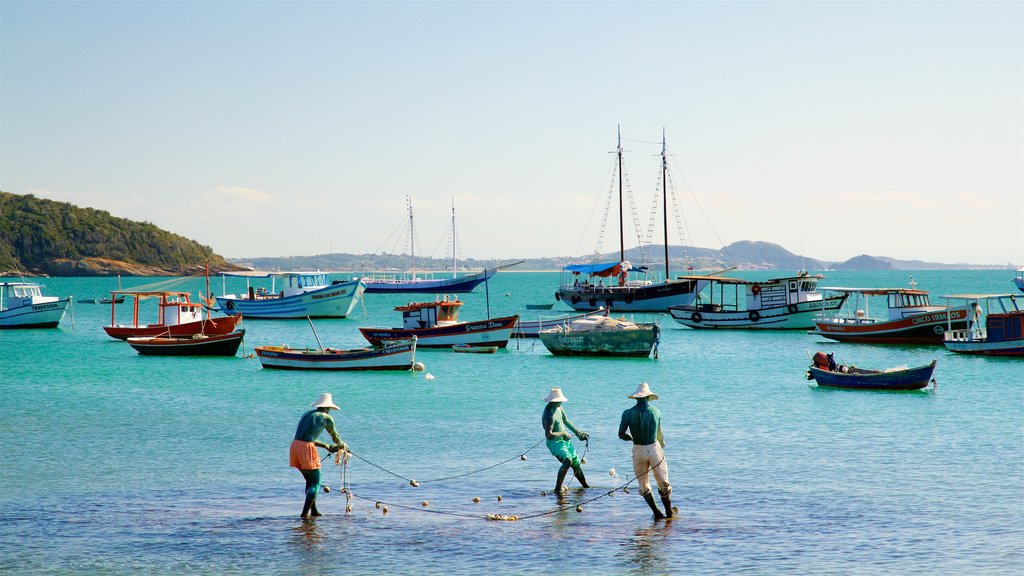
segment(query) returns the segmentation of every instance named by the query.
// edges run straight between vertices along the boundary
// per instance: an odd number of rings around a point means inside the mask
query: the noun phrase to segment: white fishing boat
[[[32,282],[19,281],[21,282],[0,282],[0,329],[43,328],[52,328],[57,327],[62,319],[71,300],[71,296],[65,299],[53,296],[45,296],[41,293],[44,285]]]
[[[291,348],[287,346],[262,346],[254,349],[264,369],[317,370],[411,370],[415,362],[416,337],[404,340],[392,340],[383,342],[381,346],[353,349],[319,348]]]
[[[364,293],[365,285],[361,280],[331,282],[328,274],[319,272],[236,272],[223,275],[247,278],[247,292],[242,294],[226,294],[215,297],[220,310],[228,314],[241,314],[244,318],[267,319],[328,318],[344,318],[350,314]],[[250,281],[254,278],[271,278],[271,288],[254,288]]]
[[[825,276],[802,272],[795,276],[756,281],[712,276],[690,278],[696,279],[698,287],[693,304],[669,307],[669,313],[679,323],[692,328],[765,329],[809,329],[814,327],[814,319],[824,312],[840,309],[848,297],[848,293],[842,293],[826,298],[816,290],[818,281]]]
[[[945,296],[952,309],[954,302],[966,302],[973,311],[968,327],[963,329],[952,329],[952,325],[945,331],[943,344],[950,351],[963,354],[1010,357],[1024,357],[1024,312],[1017,300],[1021,295],[1009,294],[960,294]]]
[[[1016,270],[1016,275],[1013,280],[1014,283],[1020,291],[1024,292],[1024,266],[1021,267]]]

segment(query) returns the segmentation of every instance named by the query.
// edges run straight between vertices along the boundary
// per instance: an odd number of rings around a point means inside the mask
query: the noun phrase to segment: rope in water
[[[517,459],[521,459],[528,453],[544,442],[543,438],[531,447],[515,456],[489,466],[479,469],[450,476],[419,481],[400,475],[374,463],[356,453],[349,451],[349,454],[370,465],[390,475],[410,483],[429,482],[438,482],[468,476],[489,470]]]

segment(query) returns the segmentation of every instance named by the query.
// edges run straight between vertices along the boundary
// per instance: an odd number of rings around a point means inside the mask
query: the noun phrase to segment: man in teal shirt
[[[618,434],[621,439],[633,442],[633,465],[634,473],[639,482],[640,493],[652,510],[656,519],[673,516],[673,511],[670,498],[672,489],[669,483],[667,463],[663,452],[664,440],[661,424],[661,412],[656,408],[649,405],[649,401],[656,400],[660,397],[649,389],[647,382],[640,384],[634,394],[627,396],[631,399],[636,399],[636,405],[622,413]],[[653,472],[660,496],[666,510],[664,514],[659,510],[654,500],[648,474]]]
[[[563,481],[569,468],[573,468],[575,476],[583,488],[589,488],[581,467],[580,459],[576,453],[567,429],[571,431],[580,439],[585,441],[590,437],[586,433],[578,430],[567,417],[561,407],[562,402],[567,401],[560,388],[553,388],[544,400],[547,404],[542,414],[542,424],[545,430],[546,444],[549,450],[562,464],[557,475],[555,493],[560,494],[563,489]]]
[[[328,449],[329,453],[348,448],[338,435],[333,418],[329,414],[330,409],[340,409],[333,403],[331,394],[325,393],[311,405],[313,409],[304,413],[298,424],[290,450],[290,466],[298,468],[306,481],[304,506],[300,517],[321,516],[316,506],[316,498],[320,489],[321,463],[317,447]],[[334,441],[334,445],[328,445],[316,439],[326,429]]]

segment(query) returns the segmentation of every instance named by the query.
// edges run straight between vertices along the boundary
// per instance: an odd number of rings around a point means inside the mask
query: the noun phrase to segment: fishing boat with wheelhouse
[[[373,345],[382,345],[386,340],[418,338],[418,346],[426,348],[450,348],[454,345],[463,344],[474,346],[494,346],[505,348],[518,319],[518,315],[466,322],[459,322],[459,311],[464,302],[445,296],[434,301],[414,302],[394,308],[403,316],[403,326],[396,328],[363,327],[359,328],[362,335]]]
[[[224,276],[246,277],[247,281],[247,291],[241,294],[226,294],[215,297],[220,310],[229,314],[240,314],[244,317],[256,319],[344,318],[350,314],[365,291],[365,284],[360,280],[331,282],[328,273],[316,272],[241,272],[225,273]],[[249,281],[254,278],[271,278],[271,289],[253,287]],[[277,280],[282,284],[278,290]]]
[[[842,308],[815,320],[815,328],[809,333],[842,342],[849,342],[883,344],[942,344],[946,330],[960,330],[968,328],[968,320],[973,311],[969,305],[950,307],[930,305],[928,291],[916,289],[916,282],[911,278],[911,288],[857,288],[825,287],[820,290],[827,295],[833,293],[850,295]],[[885,307],[886,314],[872,317],[870,307],[871,303]]]
[[[840,309],[849,295],[842,293],[826,298],[816,290],[817,282],[825,276],[801,272],[795,276],[753,281],[716,276],[692,277],[698,284],[696,295],[692,304],[669,307],[669,313],[679,323],[692,328],[760,329],[809,329],[814,327],[814,319],[824,313]]]
[[[71,297],[64,299],[54,296],[44,296],[42,292],[44,285],[33,282],[20,281],[16,282],[0,282],[0,329],[45,328],[56,328],[64,316],[68,306],[71,301]]]
[[[242,319],[238,314],[222,317],[211,317],[208,312],[204,314],[203,305],[192,301],[188,292],[155,290],[123,290],[112,292],[111,313],[110,325],[102,327],[108,335],[116,339],[125,340],[132,337],[190,337],[197,334],[214,335],[225,335],[236,331]],[[156,299],[157,308],[156,322],[146,323],[140,318],[140,305],[144,300]],[[126,296],[131,300],[132,318],[130,323],[119,323],[117,319],[117,303],[120,299],[123,303]]]
[[[947,349],[955,353],[992,356],[1013,357],[1024,357],[1024,313],[1018,301],[1019,295],[1009,294],[961,294],[945,296],[948,302],[965,302],[974,311],[967,329],[947,329],[943,343]]]

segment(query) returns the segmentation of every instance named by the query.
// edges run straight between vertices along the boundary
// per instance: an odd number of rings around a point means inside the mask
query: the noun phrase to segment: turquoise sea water
[[[425,349],[416,354],[430,373],[312,373],[265,371],[254,358],[144,358],[100,330],[109,319],[109,306],[77,304],[58,330],[0,331],[0,573],[245,573],[525,574],[552,571],[576,574],[749,573],[1020,574],[1024,568],[1024,361],[955,356],[941,347],[840,344],[798,332],[764,333],[690,330],[665,317],[659,360],[555,358],[535,340],[486,356]],[[404,477],[420,479],[419,489],[358,459],[349,466],[351,486],[361,501],[346,515],[337,467],[325,465],[324,476],[335,492],[319,496],[324,518],[301,521],[303,478],[287,465],[287,451],[298,418],[321,392],[331,392],[342,410],[334,413],[343,437],[357,454]],[[655,522],[636,490],[594,500],[577,513],[575,505],[604,493],[631,472],[629,445],[616,437],[619,414],[633,403],[625,397],[643,380],[659,393],[674,501],[681,513],[672,522]],[[487,513],[529,515],[559,508],[551,490],[558,465],[541,444],[523,461],[516,457],[541,439],[542,399],[552,385],[563,387],[568,415],[591,436],[586,468],[593,490],[569,492],[566,510],[511,523],[482,520]],[[937,358],[938,392],[883,393],[816,389],[805,380],[806,351],[834,351],[837,358],[865,367],[916,366]],[[557,273],[500,273],[489,285],[491,314],[538,317],[524,305],[554,301]],[[398,324],[394,306],[418,297],[371,294],[352,318],[315,322],[324,346],[362,347],[357,326]],[[1011,291],[1011,271],[914,271],[919,287],[937,294]],[[306,321],[246,321],[245,355],[261,344],[316,345]],[[111,279],[55,278],[45,280],[49,294],[96,298],[113,288]],[[906,286],[910,272],[832,273],[823,285]],[[482,287],[464,298],[463,319],[483,318],[487,299]],[[510,460],[492,470],[449,481],[427,482]],[[376,500],[391,504],[387,516],[373,507]],[[125,289],[152,279],[124,278]]]

